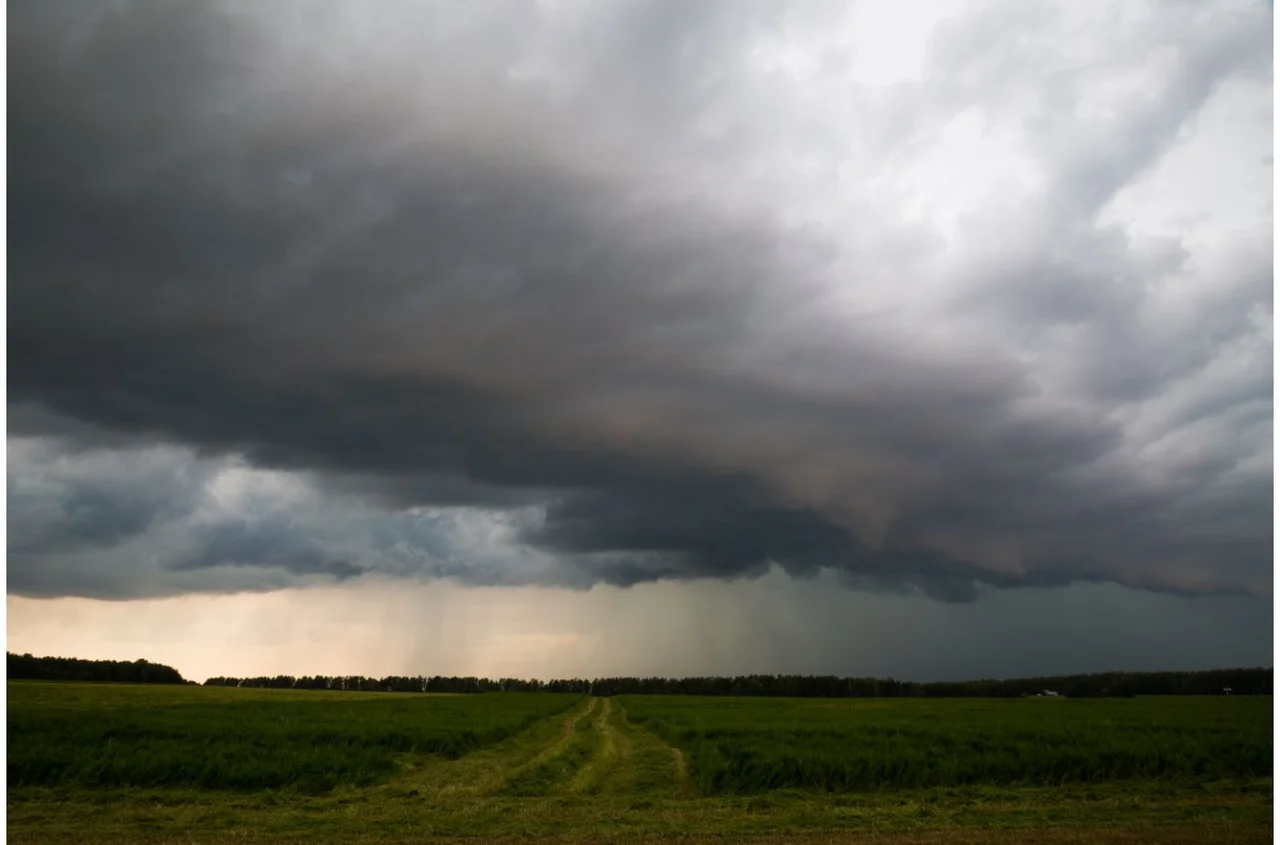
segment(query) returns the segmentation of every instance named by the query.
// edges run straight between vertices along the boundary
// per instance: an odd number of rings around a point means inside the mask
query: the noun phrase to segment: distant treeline
[[[502,691],[564,692],[605,696],[628,694],[827,697],[1016,697],[1052,692],[1068,697],[1129,697],[1139,695],[1220,695],[1227,691],[1239,695],[1272,695],[1272,668],[1249,668],[1184,672],[1122,672],[1000,680],[920,683],[871,678],[840,678],[833,676],[755,675],[734,677],[569,679],[548,681],[462,677],[414,677],[392,676],[379,679],[360,676],[336,676],[229,678],[209,678],[204,685],[306,689],[402,692],[475,693]]]
[[[535,680],[507,679],[495,680],[473,677],[423,677],[389,676],[381,679],[361,676],[311,676],[297,677],[282,675],[273,677],[263,676],[251,678],[217,677],[206,680],[205,686],[213,686],[385,692],[474,693],[509,691],[530,692],[557,692],[591,694],[595,681],[577,679],[544,682]]]
[[[89,660],[55,657],[35,657],[30,654],[7,653],[7,678],[11,680],[42,680],[174,684],[184,684],[184,680],[178,671],[166,665],[151,663],[142,659],[134,661]]]

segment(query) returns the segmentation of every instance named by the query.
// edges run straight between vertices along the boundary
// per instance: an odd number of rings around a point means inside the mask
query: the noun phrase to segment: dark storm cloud
[[[770,126],[728,76],[758,34],[788,17],[772,4],[611,4],[566,22],[520,4],[456,19],[440,4],[397,5],[377,21],[353,4],[123,4],[111,10],[29,3],[10,8],[10,436],[53,438],[64,449],[113,448],[127,458],[148,442],[194,450],[193,466],[239,455],[252,467],[297,472],[325,494],[273,506],[271,518],[185,517],[199,508],[124,463],[114,470],[130,495],[113,495],[81,477],[56,490],[18,488],[10,468],[10,501],[47,508],[43,528],[18,541],[11,503],[10,590],[29,594],[122,595],[278,586],[311,576],[345,579],[369,571],[487,583],[630,584],[657,579],[752,577],[776,562],[797,576],[838,569],[848,584],[917,591],[945,601],[972,601],[980,588],[1104,581],[1182,593],[1271,590],[1270,368],[1247,358],[1218,391],[1195,385],[1178,407],[1135,435],[1138,401],[1168,395],[1234,345],[1270,341],[1270,253],[1229,271],[1233,290],[1195,325],[1157,325],[1130,292],[1183,261],[1175,247],[1153,257],[1090,225],[1093,207],[1134,174],[1237,66],[1254,69],[1268,46],[1230,20],[1165,81],[1133,147],[1056,149],[1060,181],[1014,256],[997,249],[951,274],[966,283],[940,299],[983,330],[975,340],[936,314],[846,313],[826,303],[833,289],[886,296],[863,277],[913,262],[891,222],[864,221],[882,240],[850,271],[835,237],[794,225],[726,180],[723,196],[705,187],[747,160]],[[419,506],[476,508],[493,521],[518,512],[489,558],[461,527],[421,524],[405,514]],[[976,72],[917,101],[944,109],[973,98]],[[734,130],[705,141],[693,125],[725,103]],[[88,546],[105,551],[109,564],[59,553]],[[325,514],[359,540],[324,537]],[[977,62],[971,55],[939,48],[938,61]],[[361,521],[336,516],[355,496]],[[961,27],[943,45],[978,38]]]
[[[280,531],[278,527],[241,526],[218,526],[197,540],[202,548],[192,558],[175,561],[171,568],[181,571],[220,566],[275,567],[294,575],[327,574],[340,581],[363,574],[364,569],[345,561],[330,559],[315,543],[300,542],[287,531]]]
[[[11,443],[8,458],[11,470],[7,478],[8,514],[8,551],[10,556],[64,552],[75,554],[122,542],[149,529],[155,522],[185,517],[196,507],[201,485],[210,477],[204,467],[175,462],[155,453],[127,458],[98,450],[87,459],[68,461],[63,450],[48,444]]]

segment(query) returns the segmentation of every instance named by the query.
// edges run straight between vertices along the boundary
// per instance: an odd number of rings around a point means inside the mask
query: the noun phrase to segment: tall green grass
[[[901,700],[725,699],[627,695],[621,699],[630,719],[685,750],[693,780],[707,793],[751,793],[786,787],[834,792],[974,784],[1043,786],[1062,783],[1125,780],[1211,781],[1242,777],[1269,777],[1273,769],[1271,698],[1145,698],[1121,700]]]
[[[529,724],[570,708],[582,696],[527,693],[508,693],[465,696],[325,694],[183,688],[169,689],[13,682],[8,685],[8,786],[83,786],[188,787],[240,790],[280,789],[319,793],[341,785],[364,786],[392,775],[398,754],[413,753],[454,758],[505,738]]]

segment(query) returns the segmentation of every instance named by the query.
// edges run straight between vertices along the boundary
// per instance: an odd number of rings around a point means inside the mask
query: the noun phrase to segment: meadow
[[[204,689],[185,686],[87,685],[31,682],[10,684],[8,715],[8,787],[35,786],[122,787],[195,787],[207,789],[327,791],[340,786],[364,786],[392,776],[398,754],[436,755],[451,759],[504,739],[528,725],[571,707],[581,696],[524,693],[484,696],[395,696],[386,694]]]
[[[707,793],[750,793],[782,788],[852,791],[977,784],[1050,786],[1069,782],[1092,783],[1122,780],[1215,781],[1239,777],[1266,777],[1272,772],[1271,698],[1257,697],[1173,697],[1130,699],[1067,699],[1063,698],[866,700],[739,698],[701,699],[671,696],[629,696],[622,699],[629,719],[684,750],[695,782]]]
[[[12,842],[242,842],[595,841],[938,842],[1041,842],[1270,842],[1272,725],[1270,697],[1178,697],[1086,700],[705,698],[690,696],[592,697],[551,693],[403,694],[170,686],[9,682],[8,839]]]

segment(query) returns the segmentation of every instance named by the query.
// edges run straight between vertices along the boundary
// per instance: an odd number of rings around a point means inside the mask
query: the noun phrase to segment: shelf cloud
[[[372,576],[480,585],[629,586],[646,582],[832,576],[847,587],[967,602],[990,590],[1096,582],[1177,594],[1272,594],[1272,54],[1270,13],[1262,3],[958,5],[938,21],[912,12],[879,21],[861,4],[747,2],[351,3],[17,4],[9,9],[9,593],[118,599],[340,583]],[[915,47],[885,51],[871,35],[893,32]]]

